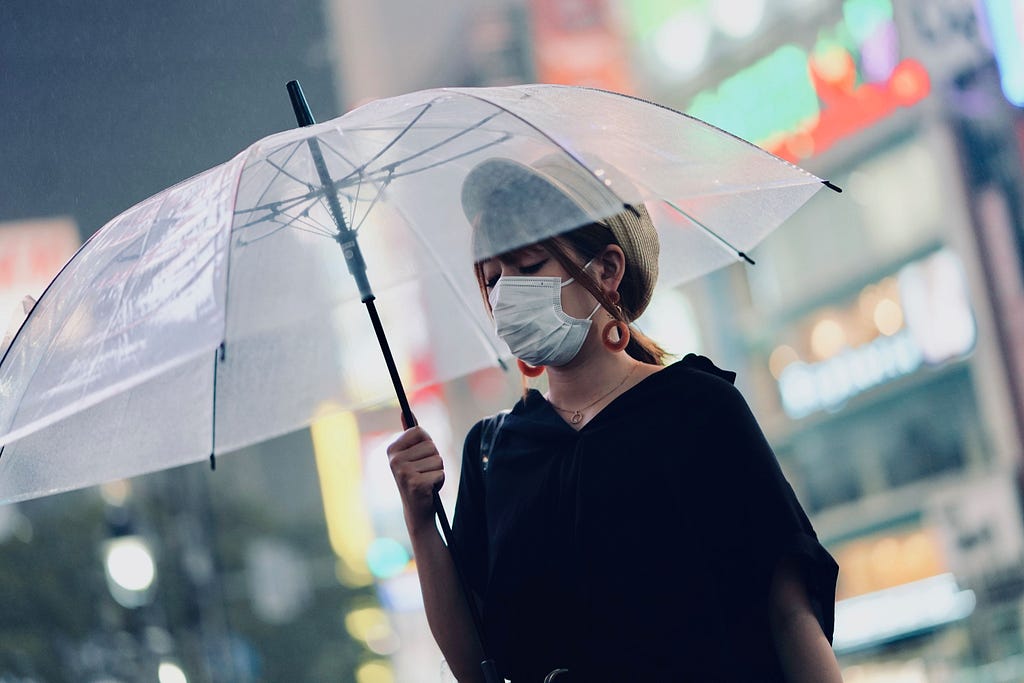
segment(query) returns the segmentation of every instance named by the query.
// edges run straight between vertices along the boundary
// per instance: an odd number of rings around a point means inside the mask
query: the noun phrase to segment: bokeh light
[[[380,660],[373,660],[360,665],[356,671],[356,683],[394,683],[395,679],[391,666],[387,662]]]
[[[757,32],[762,23],[765,13],[765,0],[717,0],[710,3],[709,9],[711,21],[718,30],[731,38],[738,39],[748,38]]]
[[[884,298],[877,303],[874,310],[872,318],[874,323],[881,334],[888,336],[895,334],[903,327],[903,314],[900,305],[896,302],[889,298]]]
[[[169,661],[164,661],[160,663],[158,670],[158,677],[159,683],[188,683],[187,677],[182,669],[176,663]]]
[[[830,358],[839,352],[847,343],[846,334],[841,324],[832,318],[823,318],[814,325],[811,334],[811,350],[817,358],[822,360]]]
[[[118,586],[127,591],[138,592],[145,591],[151,587],[155,578],[156,569],[153,557],[148,545],[144,540],[137,536],[124,536],[109,540],[107,547],[105,564],[110,579]]]
[[[654,50],[660,61],[678,76],[686,76],[695,72],[703,63],[706,58],[711,38],[711,27],[704,13],[685,9],[663,24],[654,34]]]

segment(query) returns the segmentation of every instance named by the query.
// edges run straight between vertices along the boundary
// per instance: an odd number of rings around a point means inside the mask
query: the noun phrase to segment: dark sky
[[[0,221],[72,214],[85,238],[118,213],[161,189],[229,159],[258,138],[296,125],[284,85],[290,79],[300,80],[317,121],[339,115],[321,0],[205,0],[193,3],[117,0],[3,0],[0,11]]]

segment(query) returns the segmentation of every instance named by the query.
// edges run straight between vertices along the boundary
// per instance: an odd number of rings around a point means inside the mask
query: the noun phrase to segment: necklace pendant
[[[570,422],[575,425],[575,424],[579,424],[582,420],[583,416],[579,410],[576,410],[570,418]]]

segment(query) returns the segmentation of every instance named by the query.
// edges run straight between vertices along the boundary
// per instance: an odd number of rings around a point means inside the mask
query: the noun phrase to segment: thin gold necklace
[[[587,410],[611,394],[623,385],[632,375],[638,366],[638,364],[634,364],[622,380],[611,389],[590,403],[583,407],[578,409],[567,409],[558,406],[549,400],[549,402],[557,411],[572,415],[569,419],[570,423],[574,425],[579,424],[583,419],[583,411]]]

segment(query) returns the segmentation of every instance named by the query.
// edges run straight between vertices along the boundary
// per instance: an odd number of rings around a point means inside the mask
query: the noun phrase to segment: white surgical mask
[[[581,319],[570,316],[563,311],[561,303],[561,288],[573,283],[573,278],[563,282],[557,277],[504,276],[499,278],[489,296],[497,333],[509,347],[513,355],[531,365],[562,366],[571,361],[580,350],[592,324],[592,318],[600,307],[599,302],[587,318]]]

